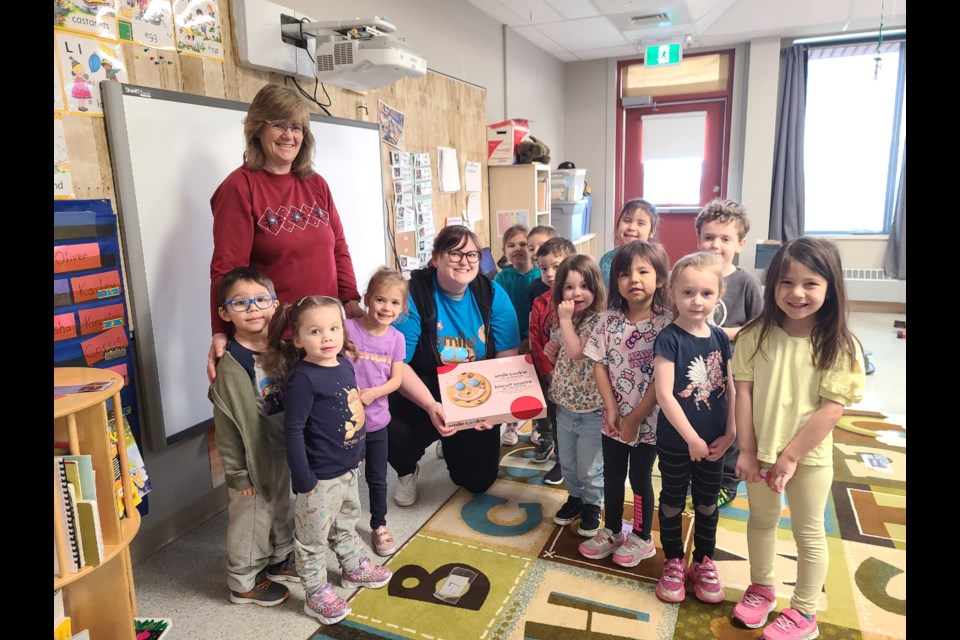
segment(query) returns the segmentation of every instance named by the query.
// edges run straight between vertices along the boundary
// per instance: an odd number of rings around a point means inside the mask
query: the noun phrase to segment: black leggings
[[[688,486],[692,486],[691,493],[695,509],[693,561],[701,562],[704,556],[713,558],[716,542],[716,532],[719,516],[717,502],[721,480],[723,460],[709,461],[705,459],[698,462],[691,461],[688,451],[667,450],[657,445],[662,486],[659,503],[660,538],[666,559],[682,558],[684,554],[682,546],[682,514],[684,510]]]
[[[498,477],[500,454],[500,429],[494,428],[483,431],[465,429],[443,439],[444,457],[452,482],[474,493],[484,493]],[[441,437],[426,413],[395,391],[390,397],[391,422],[389,426],[388,461],[400,477],[414,472],[417,462],[422,458],[427,447]]]
[[[657,452],[655,446],[642,443],[632,446],[604,435],[602,439],[602,449],[604,468],[604,488],[605,526],[615,534],[622,530],[623,507],[625,494],[625,482],[629,471],[630,486],[634,494],[634,506],[633,531],[645,541],[651,541],[651,531],[654,508],[654,497],[651,477],[653,465]]]

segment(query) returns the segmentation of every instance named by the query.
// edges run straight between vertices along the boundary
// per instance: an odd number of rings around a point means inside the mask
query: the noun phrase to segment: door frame
[[[730,144],[733,108],[733,86],[736,55],[733,49],[690,54],[685,54],[685,58],[706,55],[729,54],[727,87],[720,91],[679,94],[655,97],[654,103],[661,106],[676,105],[687,103],[691,104],[722,99],[726,100],[723,130],[722,158],[720,171],[721,179],[721,191],[718,197],[726,197],[729,172]],[[617,63],[615,120],[616,126],[615,171],[614,193],[616,200],[612,207],[608,207],[613,213],[615,219],[625,198],[625,156],[624,152],[625,144],[626,114],[627,110],[635,107],[623,107],[623,79],[626,69],[635,65],[641,65],[645,62],[641,59],[622,60]]]

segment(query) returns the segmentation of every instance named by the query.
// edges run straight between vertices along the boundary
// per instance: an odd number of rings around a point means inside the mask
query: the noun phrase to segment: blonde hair
[[[694,269],[713,273],[717,276],[718,282],[718,298],[723,296],[724,289],[723,266],[724,266],[722,258],[718,255],[712,252],[703,251],[686,255],[680,258],[674,266],[670,274],[670,278],[668,288],[673,289],[681,273],[687,269]]]
[[[303,134],[300,150],[292,164],[291,172],[302,181],[314,175],[313,162],[315,139],[310,127],[310,114],[306,104],[294,90],[275,84],[267,84],[259,90],[251,103],[243,122],[245,142],[244,161],[250,170],[259,171],[265,168],[267,159],[261,144],[259,135],[265,123],[279,121],[292,123],[301,126]]]
[[[303,298],[293,305],[286,303],[280,305],[270,322],[268,332],[268,350],[260,357],[264,371],[276,381],[284,384],[297,361],[303,358],[305,354],[304,350],[296,347],[292,338],[298,331],[304,313],[319,308],[335,307],[339,310],[344,338],[343,352],[356,359],[359,353],[355,345],[349,338],[345,321],[346,315],[342,303],[335,298],[319,295],[303,296]],[[285,337],[289,330],[290,338]]]
[[[393,287],[400,289],[402,300],[402,312],[408,311],[408,302],[407,298],[408,284],[400,272],[382,265],[374,273],[369,280],[366,291],[364,295],[364,304],[369,309],[371,296],[380,291],[386,290]]]

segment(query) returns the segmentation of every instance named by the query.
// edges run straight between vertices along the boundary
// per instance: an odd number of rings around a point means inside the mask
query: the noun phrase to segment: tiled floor
[[[169,640],[203,639],[246,640],[280,639],[305,640],[319,627],[319,622],[303,613],[303,590],[292,584],[291,599],[276,608],[230,604],[224,576],[224,545],[227,519],[225,510],[196,529],[134,566],[139,616],[171,618],[174,624],[169,634]],[[852,327],[868,351],[877,371],[868,377],[864,401],[854,408],[879,411],[898,418],[899,423],[906,427],[906,340],[896,338],[893,320],[906,320],[906,315],[857,312],[851,315]],[[422,461],[419,482],[419,499],[413,507],[401,508],[388,502],[388,523],[398,543],[406,541],[457,488],[449,480],[444,462],[438,459],[432,446]],[[365,519],[361,524],[361,536],[369,544],[369,526]],[[396,474],[389,472],[390,496],[396,481]],[[360,488],[365,510],[367,498],[365,484]],[[341,595],[348,596],[352,591],[341,590]],[[331,553],[331,565],[337,566]],[[333,574],[334,584],[340,578]]]

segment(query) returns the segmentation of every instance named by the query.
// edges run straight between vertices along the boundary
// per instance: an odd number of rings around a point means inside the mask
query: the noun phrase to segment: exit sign
[[[647,67],[676,65],[681,63],[682,57],[682,46],[680,42],[646,46],[644,61]]]

